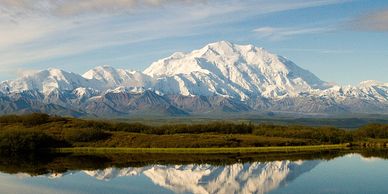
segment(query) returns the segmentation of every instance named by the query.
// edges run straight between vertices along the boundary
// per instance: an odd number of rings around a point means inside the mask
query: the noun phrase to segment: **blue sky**
[[[252,44],[289,58],[300,66],[311,71],[323,80],[345,84],[356,84],[363,80],[376,80],[388,82],[388,12],[388,1],[380,0],[258,0],[117,0],[91,0],[87,1],[69,0],[65,1],[57,0],[1,0],[0,8],[0,80],[13,79],[21,75],[48,68],[58,68],[78,73],[82,73],[96,66],[107,64],[119,68],[143,70],[154,61],[168,56],[177,51],[189,51],[200,48],[211,42],[226,40],[240,44]]]

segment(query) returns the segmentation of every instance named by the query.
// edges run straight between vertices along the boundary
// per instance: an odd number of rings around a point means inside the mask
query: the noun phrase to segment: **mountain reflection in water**
[[[213,163],[214,158],[206,162],[181,162],[174,161],[168,162],[162,158],[163,162],[156,160],[154,165],[148,161],[146,164],[130,165],[123,161],[117,161],[118,157],[86,156],[68,156],[54,157],[45,162],[39,161],[34,164],[22,163],[16,166],[8,165],[4,158],[0,159],[0,170],[4,173],[0,173],[0,182],[6,183],[11,180],[16,185],[34,187],[45,188],[49,193],[172,193],[224,194],[229,193],[239,193],[243,194],[258,193],[267,193],[286,188],[303,175],[311,174],[310,171],[321,164],[325,165],[329,162],[339,160],[336,158],[347,158],[350,153],[330,153],[317,156],[301,156],[297,159],[288,160],[279,155],[279,160],[254,159],[249,157],[249,161],[241,160],[223,164],[218,161]],[[356,154],[365,162],[369,158],[382,156],[367,153]],[[17,188],[6,190],[0,187],[0,193],[28,193],[17,190]],[[238,156],[220,156],[223,161]],[[126,159],[133,157],[130,162],[134,159],[139,160],[138,156],[131,156],[127,155]],[[197,159],[203,156],[192,156]],[[115,159],[116,163],[110,163]]]
[[[155,165],[137,168],[108,168],[103,170],[87,171],[83,171],[88,175],[100,180],[110,180],[117,177],[132,176],[143,174],[151,180],[155,184],[168,189],[176,193],[215,193],[219,194],[230,193],[241,193],[245,194],[252,193],[265,193],[274,189],[287,182],[292,180],[301,174],[310,170],[320,162],[316,160],[310,161],[289,161],[262,162],[245,163],[243,164],[239,163],[225,166],[216,166],[204,164],[202,165]]]

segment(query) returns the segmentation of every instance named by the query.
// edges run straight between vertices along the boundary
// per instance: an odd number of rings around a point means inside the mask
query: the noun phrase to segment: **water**
[[[318,155],[278,156],[271,156],[265,155],[258,157],[230,156],[197,156],[181,155],[167,159],[170,157],[140,155],[142,156],[125,155],[103,156],[58,156],[41,159],[31,158],[26,160],[14,159],[0,159],[0,193],[41,193],[76,194],[91,193],[95,194],[104,193],[202,193],[270,193],[274,194],[281,193],[388,193],[388,160],[383,159],[386,151],[380,151],[379,154],[363,153],[327,153]]]

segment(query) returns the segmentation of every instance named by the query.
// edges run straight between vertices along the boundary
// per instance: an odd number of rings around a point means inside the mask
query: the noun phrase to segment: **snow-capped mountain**
[[[339,99],[345,100],[347,98],[363,99],[381,102],[387,102],[388,98],[388,83],[384,83],[373,80],[362,81],[358,86],[334,86],[327,90],[321,91],[319,92],[323,92],[319,95],[326,95],[338,98]]]
[[[5,81],[0,83],[0,114],[41,111],[56,114],[60,113],[76,115],[115,116],[124,116],[132,114],[159,114],[182,115],[218,112],[251,112],[280,111],[306,113],[388,113],[388,83],[382,83],[375,81],[365,81],[356,86],[341,86],[323,81],[312,73],[299,67],[291,61],[283,57],[269,52],[264,49],[250,45],[238,45],[226,41],[214,42],[200,49],[185,53],[179,52],[151,64],[144,72],[132,71],[105,66],[97,67],[81,75],[57,69],[44,70],[18,79]]]
[[[45,70],[39,72],[32,75],[28,75],[16,80],[5,81],[0,84],[0,87],[3,92],[20,92],[30,90],[37,90],[46,94],[47,94],[56,89],[61,90],[73,90],[78,87],[82,87],[96,85],[92,83],[92,81],[87,80],[81,76],[77,74],[68,72],[58,69],[51,69]]]
[[[152,81],[151,83],[151,78],[141,72],[135,71],[129,71],[121,69],[116,69],[112,67],[108,66],[100,66],[86,72],[83,76],[85,79],[97,82],[100,85],[99,89],[114,89],[119,87],[123,88],[128,87],[151,87]]]
[[[121,87],[127,87],[131,88],[136,87],[144,87],[151,86],[151,78],[141,72],[118,69],[108,66],[101,66],[90,70],[83,75],[73,73],[58,69],[43,70],[32,75],[28,75],[16,80],[5,81],[0,84],[0,90],[4,92],[18,92],[30,90],[37,90],[47,95],[55,90],[66,91],[71,91],[79,88],[83,88],[101,91],[104,91]]]
[[[211,95],[216,94],[224,96],[233,97],[244,100],[254,97],[261,96],[271,98],[282,98],[286,96],[298,96],[300,92],[327,88],[329,84],[322,81],[310,72],[299,67],[289,60],[285,58],[271,53],[261,48],[256,47],[252,45],[237,45],[224,41],[210,44],[198,50],[188,53],[175,53],[170,57],[157,61],[144,71],[144,73],[158,79],[157,89],[166,93],[188,95]]]

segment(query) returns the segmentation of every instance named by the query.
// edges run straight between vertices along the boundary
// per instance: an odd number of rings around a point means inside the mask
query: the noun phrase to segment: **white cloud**
[[[363,15],[354,19],[350,22],[350,25],[353,29],[365,31],[372,31],[387,32],[388,30],[388,9],[382,9],[377,11],[376,11],[366,14]]]
[[[29,15],[34,14],[45,15],[68,16],[75,16],[89,14],[113,14],[121,13],[129,11],[133,11],[136,9],[142,9],[150,7],[160,7],[169,5],[174,4],[197,4],[206,3],[206,0],[64,0],[33,0],[35,1],[27,0],[0,0],[0,6],[2,7],[14,16],[19,15]],[[20,14],[14,14],[18,12]]]
[[[335,29],[329,28],[279,28],[271,27],[265,26],[267,27],[262,27],[254,29],[253,31],[261,37],[277,41],[277,40],[281,40],[294,36],[309,34],[314,34],[325,33],[333,31]]]
[[[365,53],[365,51],[361,51],[346,49],[325,49],[307,48],[281,48],[277,50],[292,52],[299,52],[297,53],[304,52],[311,52],[323,54],[352,54],[356,52],[361,52]],[[374,52],[372,51],[367,51],[370,52]],[[376,52],[378,51],[373,51]]]
[[[32,69],[21,68],[17,69],[17,73],[16,71],[18,77],[23,77],[32,75],[38,72],[38,70]]]
[[[302,0],[288,1],[284,0],[274,1],[257,1],[249,0],[245,1],[229,0],[225,1],[185,0],[113,0],[109,1],[103,0],[38,0],[34,1],[26,0],[0,0],[0,72],[15,72],[20,68],[31,68],[28,64],[61,57],[69,57],[103,48],[115,48],[122,45],[127,45],[144,41],[190,36],[208,33],[215,33],[219,31],[218,26],[252,17],[257,15],[287,10],[304,8],[343,2],[343,0]],[[295,30],[287,33],[283,30],[283,37],[302,33]],[[266,32],[262,28],[261,33],[270,33],[268,28]]]

